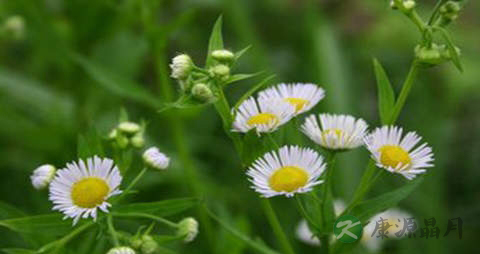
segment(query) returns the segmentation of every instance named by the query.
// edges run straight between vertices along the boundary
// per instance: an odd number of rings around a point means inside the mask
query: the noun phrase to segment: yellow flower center
[[[102,179],[94,177],[89,177],[79,181],[73,185],[71,192],[71,197],[74,204],[80,207],[85,208],[93,208],[103,203],[105,199],[109,192],[109,187],[106,182]]]
[[[322,132],[322,137],[325,139],[327,135],[334,134],[338,137],[336,138],[341,138],[342,134],[343,136],[343,131],[339,129],[334,128],[332,129],[327,129]]]
[[[269,113],[261,113],[251,117],[250,118],[247,122],[247,124],[251,126],[268,124],[272,122],[276,123],[278,122],[278,118],[276,115]]]
[[[411,163],[411,159],[407,151],[406,151],[402,148],[400,146],[392,145],[385,145],[379,149],[380,154],[381,153],[380,157],[380,161],[383,165],[395,168],[401,163],[403,166],[407,165]]]
[[[279,169],[273,173],[269,180],[269,184],[272,189],[278,192],[282,191],[291,192],[296,190],[301,187],[305,186],[308,180],[308,173],[304,170],[298,167],[292,166],[286,166]]]
[[[296,110],[296,112],[298,112],[304,108],[305,106],[309,104],[309,101],[304,99],[298,98],[286,98],[285,101],[289,103],[294,106],[295,106]]]

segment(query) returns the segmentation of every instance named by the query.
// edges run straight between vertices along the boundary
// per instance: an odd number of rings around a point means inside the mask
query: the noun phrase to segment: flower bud
[[[124,133],[133,135],[140,131],[141,129],[140,125],[136,124],[138,123],[130,122],[123,122],[119,124],[117,128],[118,128],[118,130]]]
[[[415,8],[416,4],[416,2],[412,0],[408,0],[403,2],[403,7],[406,9],[404,10],[410,11]]]
[[[230,69],[228,66],[221,64],[219,65],[217,65],[211,68],[210,69],[210,74],[215,78],[217,78],[223,81],[227,79],[229,79],[228,78],[230,74]]]
[[[109,254],[133,254],[137,253],[131,248],[126,246],[121,246],[123,247],[116,247],[111,249],[106,253]]]
[[[229,63],[234,60],[235,56],[232,52],[224,49],[220,50],[216,50],[211,53],[211,56],[216,60],[220,62]]]
[[[56,169],[53,165],[45,164],[35,169],[32,175],[30,176],[33,187],[38,190],[46,188],[53,179],[55,175]]]
[[[147,235],[143,235],[142,237],[142,241],[141,250],[143,254],[151,254],[155,253],[158,247],[158,244],[151,236]]]
[[[448,23],[458,18],[458,14],[461,8],[460,4],[457,2],[451,1],[449,1],[442,5],[442,6],[440,9],[441,16],[443,20],[441,22],[445,24]]]
[[[193,62],[191,58],[186,54],[182,54],[177,56],[172,59],[172,64],[170,64],[170,68],[172,69],[171,77],[176,78],[174,79],[184,80],[187,78],[191,71],[193,67]]]
[[[120,149],[124,149],[128,146],[129,142],[128,136],[127,138],[125,135],[118,135],[116,138],[117,143]]]
[[[142,148],[144,146],[145,142],[142,133],[137,133],[137,134],[133,136],[130,140],[130,144],[131,143],[133,147],[138,148]]]
[[[415,54],[418,60],[423,63],[434,65],[440,64],[445,62],[451,59],[450,53],[448,51],[447,46],[443,45],[432,44],[431,47],[427,47],[418,45],[415,49]]]
[[[116,127],[115,129],[112,129],[108,135],[108,139],[111,140],[117,139],[116,138],[118,134]]]
[[[13,15],[15,16],[11,16],[5,21],[4,26],[4,28],[7,32],[11,34],[11,36],[16,40],[22,40],[25,34],[25,23],[24,18],[18,15]]]
[[[186,243],[194,240],[198,233],[198,223],[195,219],[191,217],[188,217],[179,222],[178,227],[177,235],[185,237],[183,241]]]
[[[168,168],[170,160],[165,154],[161,153],[157,147],[150,147],[144,152],[142,157],[145,163],[150,167],[154,169],[163,170]]]
[[[194,85],[191,92],[192,92],[192,95],[197,99],[205,102],[210,100],[214,98],[214,96],[211,90],[206,84],[200,83],[195,85]]]

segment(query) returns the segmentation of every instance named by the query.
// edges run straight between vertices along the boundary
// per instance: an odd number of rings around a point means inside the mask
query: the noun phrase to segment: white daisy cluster
[[[286,123],[292,118],[309,110],[315,106],[325,95],[324,90],[320,87],[313,84],[308,84],[297,83],[295,84],[280,84],[262,91],[258,93],[258,98],[250,97],[243,102],[234,113],[235,117],[232,130],[244,133],[254,129],[259,133],[272,132],[282,125]]]
[[[102,159],[96,156],[95,157],[86,159],[85,161],[80,159],[78,162],[67,163],[66,168],[59,170],[50,185],[50,189],[49,198],[54,204],[53,210],[57,210],[63,212],[66,218],[73,218],[73,224],[76,224],[80,218],[86,218],[91,217],[95,220],[97,217],[97,209],[107,212],[110,205],[106,200],[110,197],[121,193],[119,186],[122,180],[120,172],[111,159],[106,158]]]

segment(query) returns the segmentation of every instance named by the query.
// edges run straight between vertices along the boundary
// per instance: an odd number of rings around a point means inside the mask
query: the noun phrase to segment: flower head
[[[96,219],[97,215],[97,209],[107,212],[110,205],[107,201],[108,197],[122,193],[118,188],[121,182],[122,178],[118,169],[113,163],[111,159],[106,158],[102,159],[96,156],[85,161],[80,159],[78,162],[67,163],[66,168],[59,170],[50,185],[50,191],[49,198],[54,204],[53,210],[57,210],[63,212],[66,218],[73,218],[75,225],[80,218],[86,218],[91,217]]]
[[[403,128],[392,126],[384,126],[376,129],[365,138],[365,143],[368,149],[371,153],[377,164],[377,166],[385,169],[391,172],[400,174],[410,180],[414,178],[418,174],[426,172],[425,168],[433,167],[433,156],[432,149],[425,143],[417,147],[416,146],[422,138],[414,132],[409,132],[402,138]]]
[[[170,67],[172,71],[171,77],[176,78],[174,79],[184,80],[187,78],[191,71],[193,67],[193,62],[191,58],[186,54],[180,54],[173,58]]]
[[[143,159],[146,164],[152,168],[161,170],[166,169],[169,165],[170,160],[165,154],[161,153],[157,147],[149,147],[143,154]]]
[[[138,124],[134,122],[130,122],[126,121],[127,122],[123,122],[119,123],[118,127],[117,127],[119,131],[123,132],[127,134],[134,134],[140,131],[141,130],[141,126]]]
[[[38,190],[46,188],[52,180],[55,175],[56,169],[53,165],[45,164],[35,169],[32,175],[30,176],[33,187]]]
[[[292,197],[297,193],[302,193],[311,191],[315,185],[321,184],[324,181],[318,179],[325,169],[322,156],[310,148],[303,148],[296,146],[283,146],[278,151],[274,151],[267,153],[261,158],[257,159],[248,170],[247,174],[251,183],[254,185],[251,187],[263,196],[267,198],[279,195],[284,195],[288,197]]]
[[[230,51],[223,49],[221,50],[216,50],[211,53],[211,56],[216,60],[221,62],[225,62],[227,63],[232,61],[235,57],[235,55]]]
[[[307,83],[283,84],[283,83],[259,92],[259,99],[265,100],[278,99],[283,100],[288,103],[295,107],[295,114],[300,114],[305,112],[309,110],[315,106],[318,102],[324,98],[325,94],[324,89],[314,84]]]
[[[239,106],[235,116],[235,120],[233,126],[234,131],[243,132],[245,133],[255,128],[258,133],[269,132],[273,132],[280,126],[286,123],[294,116],[295,108],[283,101],[275,100],[256,100],[252,97],[247,99]]]
[[[356,119],[352,116],[344,115],[318,114],[318,118],[314,115],[307,116],[305,123],[301,126],[301,130],[313,141],[319,145],[329,149],[339,150],[348,149],[352,149],[363,145],[363,138],[365,137],[368,126],[366,122],[362,119]]]
[[[106,253],[109,254],[134,254],[136,253],[132,248],[125,246],[121,247],[116,247],[111,249]]]
[[[212,91],[206,84],[202,83],[199,83],[194,85],[191,92],[194,97],[199,100],[205,102],[209,101],[215,98]]]
[[[178,228],[177,235],[182,236],[184,236],[183,241],[186,242],[190,242],[194,240],[198,233],[198,226],[199,226],[198,222],[194,218],[190,217],[184,219],[178,223]]]

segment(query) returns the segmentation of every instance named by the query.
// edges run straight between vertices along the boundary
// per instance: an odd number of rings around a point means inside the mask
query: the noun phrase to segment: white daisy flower
[[[157,147],[151,147],[145,151],[142,156],[145,163],[149,166],[155,169],[159,169],[161,170],[166,169],[169,165],[170,160],[165,154],[161,153]]]
[[[372,157],[376,160],[377,166],[385,169],[393,173],[397,173],[402,175],[406,178],[410,180],[416,177],[416,175],[426,172],[425,168],[433,167],[432,163],[434,160],[432,150],[425,142],[423,144],[414,148],[422,138],[414,132],[408,132],[402,139],[403,128],[392,126],[385,126],[376,129],[365,138],[365,143],[368,149],[372,154]]]
[[[110,205],[107,201],[108,197],[122,193],[118,188],[121,182],[122,178],[118,169],[113,163],[111,159],[106,158],[102,159],[96,156],[86,160],[86,164],[81,158],[78,162],[67,163],[66,168],[59,170],[50,185],[50,191],[49,198],[54,204],[53,210],[57,210],[63,212],[66,218],[74,218],[73,224],[75,225],[80,218],[86,218],[91,217],[95,220],[97,216],[97,208],[107,213]]]
[[[263,157],[256,160],[247,172],[249,179],[253,184],[252,188],[259,192],[262,196],[267,198],[279,195],[283,195],[290,197],[297,193],[302,193],[311,191],[315,185],[321,184],[323,181],[318,179],[325,169],[325,164],[321,155],[309,148],[303,148],[296,146],[284,146],[277,151],[266,153]]]
[[[133,249],[129,247],[124,246],[122,247],[116,247],[111,249],[106,253],[109,254],[134,254],[136,253]]]
[[[349,115],[318,114],[318,119],[314,114],[307,117],[304,124],[301,127],[302,132],[306,134],[310,139],[319,145],[329,149],[339,150],[356,148],[363,145],[363,138],[365,137],[368,126],[366,122],[362,119],[356,119]]]
[[[314,246],[320,246],[321,242],[311,231],[306,220],[302,219],[299,223],[296,230],[296,235],[298,239],[307,244]],[[334,211],[337,217],[338,216],[344,211],[346,207],[344,201],[342,200],[336,199],[338,200],[334,200]],[[332,238],[331,241],[335,241],[335,238],[332,234]]]
[[[382,219],[387,221],[383,222],[390,224],[389,230],[388,239],[401,239],[401,237],[396,237],[395,233],[402,230],[404,226],[404,219],[412,218],[412,215],[404,211],[396,209],[390,209],[386,211],[378,214],[369,219],[369,223],[364,227],[361,242],[364,246],[372,252],[376,252],[380,250],[383,243],[386,239],[382,239],[381,237],[377,237],[379,233],[378,230],[375,232],[376,223],[380,224]],[[406,236],[406,233],[402,236],[402,237]]]
[[[235,119],[233,126],[234,131],[236,131],[245,133],[254,128],[256,128],[257,133],[269,132],[273,132],[280,126],[286,123],[294,116],[295,110],[290,104],[276,100],[255,100],[252,96],[243,102],[239,107],[235,115]]]
[[[284,84],[282,83],[270,88],[268,88],[258,93],[258,95],[260,100],[279,99],[283,100],[295,107],[296,115],[303,113],[309,110],[315,106],[318,102],[324,98],[326,92],[322,88],[317,85],[309,83],[304,83]]]
[[[32,175],[30,176],[33,187],[38,190],[46,188],[52,180],[55,175],[56,169],[53,165],[45,164],[35,169]]]

